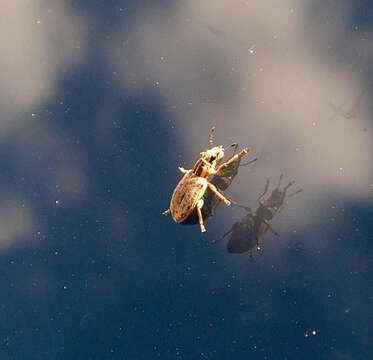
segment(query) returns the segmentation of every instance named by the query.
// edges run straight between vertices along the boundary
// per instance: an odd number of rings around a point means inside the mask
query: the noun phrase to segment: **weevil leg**
[[[187,170],[182,167],[178,167],[178,168],[180,171],[181,172],[184,174],[188,172],[190,170]]]
[[[254,251],[250,250],[249,255],[250,261],[255,262],[256,260],[253,254],[253,252]]]
[[[269,230],[271,230],[273,234],[274,234],[279,237],[280,237],[280,235],[277,231],[276,232],[273,228],[269,223],[268,221],[262,218],[260,218],[263,223],[265,223]]]
[[[238,166],[246,166],[257,161],[258,159],[259,158],[255,158],[251,160],[246,163],[242,163]]]
[[[168,209],[161,214],[165,216],[171,215],[170,214],[170,209]]]
[[[267,178],[265,188],[262,194],[258,197],[258,202],[259,200],[260,205],[263,205],[261,201],[261,200],[266,193],[268,192],[269,184],[270,181],[269,178]]]
[[[239,153],[233,156],[226,162],[220,165],[216,171],[216,174],[220,174],[232,163],[236,161],[240,158],[247,154],[248,150],[249,149],[245,148]]]
[[[234,155],[235,155],[238,147],[238,143],[234,143],[231,145],[230,146],[234,147],[233,154]]]
[[[303,191],[303,189],[300,189],[296,191],[295,192],[288,195],[287,194],[287,198],[291,197],[298,194],[299,193]],[[279,210],[279,214],[283,209],[283,208],[282,206]]]
[[[282,204],[284,202],[288,188],[294,184],[295,182],[296,181],[292,181],[288,183],[284,188],[282,192],[281,203]]]
[[[278,189],[280,186],[281,182],[283,178],[283,174],[281,174],[278,182]]]
[[[225,152],[228,148],[234,147],[232,148],[234,148],[232,155],[233,156],[234,156],[238,147],[238,143],[232,143],[232,144],[224,146],[223,148]],[[220,163],[219,161],[219,163],[218,166]]]
[[[196,208],[201,232],[206,232],[206,229],[203,223],[203,219],[201,209],[203,207],[204,201],[201,199],[200,199],[197,205],[197,208]]]
[[[288,195],[288,197],[291,197],[303,191],[304,190],[301,189],[297,190],[297,191],[293,193]]]
[[[231,204],[231,200],[230,202],[225,196],[220,193],[214,185],[208,182],[208,186],[213,193],[222,201],[228,206],[232,205]]]
[[[233,225],[232,228],[221,237],[221,239],[222,239],[228,235],[233,231]]]
[[[217,240],[213,240],[212,243],[217,243],[217,242],[222,240],[233,231],[234,227],[233,225],[232,228],[222,236],[218,239]]]
[[[288,191],[286,190],[296,182],[294,181],[289,182],[284,188],[284,191]]]
[[[244,209],[250,213],[252,213],[252,211],[250,207],[245,206],[241,205],[236,202],[232,200],[231,199],[231,204],[234,206],[236,206]]]

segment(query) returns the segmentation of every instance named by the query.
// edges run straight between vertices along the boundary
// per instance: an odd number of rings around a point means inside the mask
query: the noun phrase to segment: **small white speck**
[[[343,168],[341,167],[338,169],[341,171],[343,171]]]
[[[298,146],[297,148],[296,146],[295,151],[297,151],[298,153],[299,149]]]
[[[159,84],[159,81],[155,81],[155,85],[158,86],[159,86],[160,82]]]
[[[64,284],[63,289],[66,290],[67,288],[66,284],[65,286]]]
[[[316,126],[316,122],[313,122],[312,125],[315,126]]]
[[[254,50],[256,46],[255,44],[253,45],[249,48],[248,47],[248,51],[250,54],[254,54]]]
[[[313,330],[312,333],[312,335],[316,335],[316,330]]]
[[[58,204],[59,204],[59,200],[56,200],[55,203]]]
[[[39,20],[36,21],[37,24],[41,24],[41,21]]]
[[[31,116],[34,117],[37,115],[34,113],[32,113]]]

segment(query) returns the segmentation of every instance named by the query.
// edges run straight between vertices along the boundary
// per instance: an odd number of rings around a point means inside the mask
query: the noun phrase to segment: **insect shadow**
[[[267,179],[264,191],[258,198],[259,205],[258,209],[254,212],[248,207],[235,203],[233,205],[240,207],[246,210],[249,213],[240,221],[235,223],[230,230],[223,235],[218,241],[231,234],[227,244],[227,250],[229,253],[240,254],[251,251],[250,252],[251,257],[253,249],[260,250],[259,241],[269,229],[275,236],[280,236],[279,234],[269,223],[280,210],[282,207],[286,198],[293,196],[301,192],[302,188],[291,194],[287,195],[287,190],[296,182],[292,181],[285,186],[281,188],[281,182],[283,178],[281,174],[277,187],[272,192],[265,200],[264,198],[268,191],[270,182],[268,178]]]
[[[228,167],[232,163],[247,154],[248,150],[246,147],[240,152],[232,156],[229,160],[220,165],[220,163],[224,156],[225,149],[222,145],[214,146],[214,128],[212,128],[210,134],[209,142],[210,148],[200,154],[199,158],[192,169],[186,170],[180,167],[178,168],[184,175],[177,185],[172,196],[169,209],[162,213],[165,215],[171,215],[175,222],[181,223],[188,219],[191,214],[196,211],[201,233],[206,231],[203,220],[203,215],[201,210],[204,204],[204,196],[207,189],[211,190],[214,195],[228,206],[232,205],[230,201],[216,188],[216,186],[207,180],[210,176],[217,175],[221,175]]]
[[[241,156],[238,159],[230,163],[227,167],[221,174],[213,176],[210,181],[218,190],[220,193],[224,194],[224,192],[231,184],[233,180],[237,175],[240,167],[246,166],[255,162],[259,159],[255,158],[245,163],[241,163]],[[221,200],[215,196],[213,192],[208,188],[204,196],[204,204],[201,210],[202,212],[203,219],[207,220],[215,215],[217,207],[221,204]],[[194,225],[198,224],[198,216],[195,210],[186,220],[181,223],[183,225]],[[232,157],[235,155],[238,147],[237,142],[229,146],[234,148]]]

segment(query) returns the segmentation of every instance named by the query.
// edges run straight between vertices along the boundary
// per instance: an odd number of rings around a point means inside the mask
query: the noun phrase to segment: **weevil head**
[[[284,195],[283,191],[282,191],[278,188],[277,188],[273,190],[269,199],[268,198],[269,202],[273,205],[277,205],[280,206],[282,203]]]
[[[200,153],[200,158],[202,158],[209,163],[210,163],[212,167],[215,167],[218,162],[224,157],[224,150],[223,146],[216,146],[212,148]]]
[[[215,169],[220,160],[224,157],[224,150],[223,146],[216,146],[212,148],[200,153],[200,157],[196,163],[193,170],[194,174],[201,177],[207,178],[211,173],[211,169]]]

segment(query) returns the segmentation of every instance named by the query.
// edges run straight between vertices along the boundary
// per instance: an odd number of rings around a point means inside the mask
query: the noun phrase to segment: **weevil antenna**
[[[241,162],[240,166],[246,166],[255,162],[259,159],[258,158],[254,158],[254,159],[247,162],[248,163],[244,163],[242,164]]]
[[[267,193],[269,186],[270,181],[269,178],[267,178],[265,188],[262,194],[258,197],[258,201],[260,202],[263,196]]]
[[[286,192],[288,188],[294,184],[295,182],[296,181],[292,181],[290,182],[284,187],[284,191]]]
[[[300,189],[298,190],[293,193],[287,195],[286,197],[288,198],[298,194],[299,192],[300,194],[303,190],[304,189]],[[278,213],[282,212],[282,211],[284,207],[285,206],[281,206],[278,212]]]
[[[234,206],[242,208],[246,210],[247,211],[252,214],[252,212],[251,208],[243,205],[239,204],[236,202],[232,200],[231,201],[231,205]]]
[[[228,235],[233,231],[233,225],[232,228],[222,236],[218,239],[215,240],[215,239],[211,242],[214,243],[214,244],[219,242],[221,241]]]
[[[288,195],[287,197],[291,197],[303,191],[303,189],[301,189],[297,190],[297,191],[293,193]]]
[[[237,149],[238,145],[238,143],[233,143],[228,145],[227,145],[223,147],[224,151],[225,151],[231,147],[234,147],[234,150],[233,155],[234,155]]]
[[[214,125],[211,129],[209,139],[209,145],[212,149],[214,143],[214,139],[215,141],[214,136],[215,129]]]
[[[281,174],[278,182],[278,188],[280,188],[280,185],[283,178],[283,174]]]

